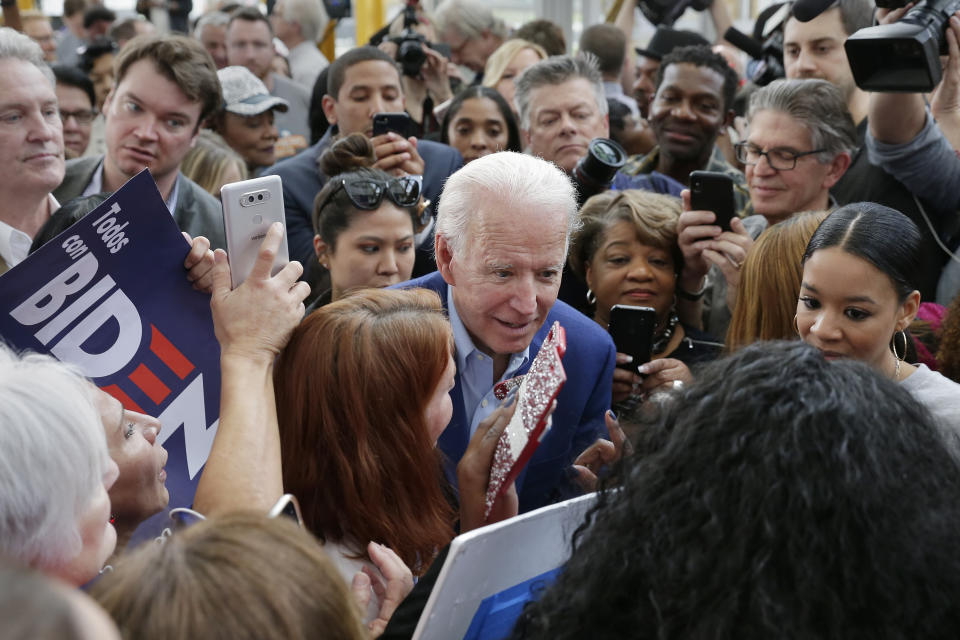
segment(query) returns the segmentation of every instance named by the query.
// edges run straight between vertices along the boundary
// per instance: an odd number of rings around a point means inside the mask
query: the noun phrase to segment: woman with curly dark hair
[[[660,640],[695,638],[871,638],[955,638],[960,627],[960,469],[926,409],[904,388],[853,359],[828,363],[817,350],[795,341],[748,345],[732,357],[707,365],[694,383],[642,430],[635,454],[624,462],[622,489],[602,492],[564,572],[539,602],[529,605],[514,632],[513,638],[648,638]]]

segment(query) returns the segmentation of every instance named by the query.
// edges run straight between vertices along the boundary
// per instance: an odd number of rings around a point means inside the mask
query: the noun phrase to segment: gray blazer
[[[179,191],[173,217],[179,228],[194,237],[202,235],[210,241],[212,249],[221,248],[226,249],[226,244],[221,203],[181,173],[179,177]],[[63,203],[81,195],[89,183],[103,157],[94,156],[74,159],[67,162],[64,180],[53,192],[58,201]]]

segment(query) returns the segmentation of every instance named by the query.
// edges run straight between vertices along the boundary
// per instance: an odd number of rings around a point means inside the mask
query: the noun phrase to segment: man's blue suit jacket
[[[317,161],[324,151],[331,145],[333,137],[329,129],[326,134],[315,144],[291,158],[286,159],[267,169],[262,175],[279,175],[282,180],[289,253],[291,260],[298,260],[304,264],[314,255],[312,215],[315,197],[328,179],[319,170]],[[424,162],[424,197],[432,202],[431,209],[435,211],[446,178],[462,166],[462,158],[456,150],[449,146],[424,140],[417,140],[417,149]]]
[[[567,379],[559,394],[551,428],[516,482],[521,512],[529,511],[577,494],[569,468],[575,458],[599,437],[607,437],[604,415],[610,406],[612,380],[616,353],[612,338],[595,322],[558,299],[549,313],[543,326],[535,335],[530,346],[530,362],[534,358],[553,323],[558,320],[566,331],[567,351],[562,359]],[[466,415],[458,371],[455,387],[451,392],[454,408],[453,417],[438,441],[438,446],[447,458],[445,468],[448,477],[456,487],[455,466],[466,450],[470,437],[470,418]],[[447,285],[438,271],[394,286],[398,288],[423,288],[436,291],[447,309]],[[517,374],[527,373],[529,362]]]

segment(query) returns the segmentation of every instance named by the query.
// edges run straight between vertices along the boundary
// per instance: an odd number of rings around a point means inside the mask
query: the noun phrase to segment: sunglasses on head
[[[407,208],[416,206],[420,199],[422,188],[422,175],[394,177],[388,180],[366,177],[333,178],[339,181],[337,186],[330,192],[330,199],[343,187],[353,205],[359,209],[366,210],[374,210],[378,208],[386,195],[394,204],[400,207]]]

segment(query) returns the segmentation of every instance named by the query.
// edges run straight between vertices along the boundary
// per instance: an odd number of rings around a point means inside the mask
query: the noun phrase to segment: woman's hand
[[[647,363],[639,367],[639,371],[644,377],[641,387],[647,396],[657,392],[668,391],[676,387],[675,383],[688,384],[692,382],[693,378],[687,366],[681,361],[671,358],[661,358]]]
[[[637,374],[635,369],[628,370],[615,366],[613,375],[612,392],[612,402],[615,404],[626,400],[642,382],[642,377]],[[632,356],[617,352],[616,359],[617,364],[628,364],[632,362]]]
[[[365,616],[371,597],[371,590],[379,599],[380,607],[377,617],[367,625],[371,638],[378,638],[384,631],[396,608],[410,592],[414,585],[411,571],[394,551],[388,547],[371,541],[367,548],[368,557],[379,570],[379,575],[368,567],[364,566],[362,571],[355,574],[351,584],[351,591],[360,610],[361,616]]]
[[[740,282],[741,270],[747,254],[754,243],[753,239],[739,218],[732,218],[731,223],[732,231],[725,231],[708,244],[702,253],[704,259],[719,268],[727,283],[727,303],[731,313],[735,306]]]
[[[610,439],[599,439],[578,456],[573,465],[577,473],[577,482],[585,492],[591,492],[596,490],[598,480],[597,475],[602,467],[607,466],[619,460],[624,454],[629,455],[632,451],[632,446],[620,426],[612,411],[608,410],[605,415],[605,421]]]
[[[515,398],[510,405],[500,407],[478,425],[461,460],[457,466],[457,474],[460,499],[460,527],[461,533],[495,522],[515,516],[518,512],[518,498],[514,483],[498,498],[488,519],[484,517],[486,505],[486,495],[489,482],[490,471],[497,445],[516,409],[517,402]],[[555,401],[548,415],[553,412]]]

